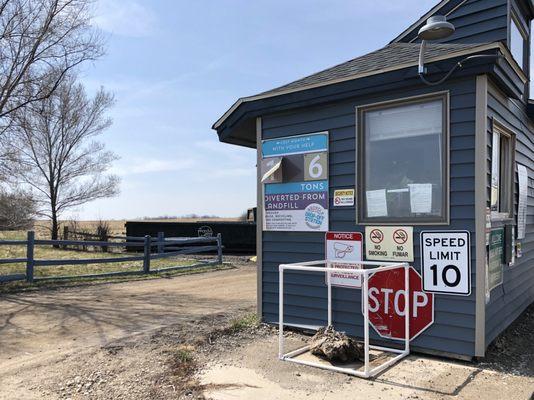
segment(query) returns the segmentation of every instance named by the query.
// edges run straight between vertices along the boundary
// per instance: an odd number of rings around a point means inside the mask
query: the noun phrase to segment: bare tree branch
[[[104,53],[102,36],[90,26],[92,0],[0,0],[0,119],[3,119],[16,111],[33,103],[45,100],[54,92],[69,73],[84,61],[95,60]],[[49,83],[42,86],[43,80]]]
[[[74,77],[68,76],[49,97],[38,102],[33,102],[22,110],[13,114],[11,126],[6,142],[6,148],[13,156],[5,174],[22,187],[32,190],[40,215],[49,215],[52,221],[52,238],[58,238],[58,219],[63,212],[91,201],[116,195],[118,193],[119,181],[118,177],[107,173],[113,161],[117,159],[115,154],[106,150],[103,144],[94,139],[101,134],[111,125],[111,120],[105,115],[114,102],[113,96],[101,88],[92,99],[88,97],[82,85],[76,82]],[[55,85],[55,80],[50,80],[47,85]]]

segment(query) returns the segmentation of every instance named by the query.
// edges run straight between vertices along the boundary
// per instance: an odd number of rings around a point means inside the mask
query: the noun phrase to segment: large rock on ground
[[[363,360],[364,356],[364,352],[363,345],[357,342],[343,333],[335,331],[333,326],[321,327],[310,341],[310,350],[312,354],[319,356],[332,362],[340,362],[344,363],[351,362],[358,360]]]

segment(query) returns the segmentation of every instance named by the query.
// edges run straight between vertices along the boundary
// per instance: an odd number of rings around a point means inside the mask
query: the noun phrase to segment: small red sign
[[[363,238],[362,233],[356,232],[327,232],[326,236],[326,240],[345,240],[362,242]]]
[[[405,285],[404,268],[397,269],[374,273],[369,279],[369,319],[371,324],[380,336],[387,338],[400,340],[405,338]],[[423,292],[421,275],[410,266],[409,275],[410,291],[409,295],[410,315],[410,329],[409,336],[411,340],[417,336],[431,325],[434,321],[434,298],[432,294]]]

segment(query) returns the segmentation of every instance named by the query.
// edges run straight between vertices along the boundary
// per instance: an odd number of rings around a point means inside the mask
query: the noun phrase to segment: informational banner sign
[[[377,227],[367,226],[365,229],[365,238],[366,258],[369,260],[392,261],[414,261],[413,248],[413,227],[378,226]]]
[[[292,183],[270,184],[265,186],[264,215],[265,229],[272,231],[328,231],[328,181],[321,181]]]
[[[265,231],[306,231],[327,232],[329,224],[328,210],[329,206],[328,157],[328,132],[316,133],[262,141],[262,172],[265,183],[264,190],[264,202],[263,225]]]
[[[361,233],[357,232],[327,232],[325,239],[326,248],[325,250],[327,266],[333,268],[343,268],[360,269],[362,265],[357,262],[362,261],[363,243],[363,238]],[[334,273],[330,273],[330,281],[331,285],[355,288],[361,288],[361,276],[358,274]]]
[[[426,292],[468,296],[471,292],[470,232],[464,231],[427,231],[421,233],[421,254],[423,285],[423,290]]]
[[[335,190],[334,192],[334,196],[333,205],[336,207],[341,207],[354,206],[355,202],[354,200],[355,196],[355,190],[353,189],[341,189],[339,190]]]
[[[410,318],[409,339],[413,339],[434,323],[434,294],[423,292],[421,276],[410,266],[409,271],[409,296],[406,297],[404,268],[401,268],[375,273],[370,277],[368,294],[369,306],[369,320],[372,326],[381,337],[402,340],[406,337],[405,324],[405,306],[407,297],[409,302]]]
[[[263,141],[262,146],[262,154],[264,158],[289,155],[294,154],[300,154],[325,151],[328,149],[328,132],[322,132],[318,133],[315,133],[303,135],[291,136]]]
[[[519,189],[518,200],[517,223],[517,239],[521,240],[525,238],[526,223],[527,215],[528,186],[528,173],[527,168],[523,165],[517,163],[518,175],[518,183]]]
[[[504,249],[504,228],[499,228],[497,229],[493,229],[490,233],[490,239],[488,257],[488,288],[490,290],[502,284],[503,280]]]

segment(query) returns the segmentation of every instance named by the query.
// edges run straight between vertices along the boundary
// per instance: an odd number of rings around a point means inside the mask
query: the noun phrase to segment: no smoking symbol
[[[408,235],[406,231],[402,229],[398,229],[393,232],[393,239],[397,244],[402,245],[406,243],[408,239]]]
[[[370,233],[370,238],[372,242],[378,244],[382,242],[384,237],[383,233],[381,230],[377,229],[373,229]]]

